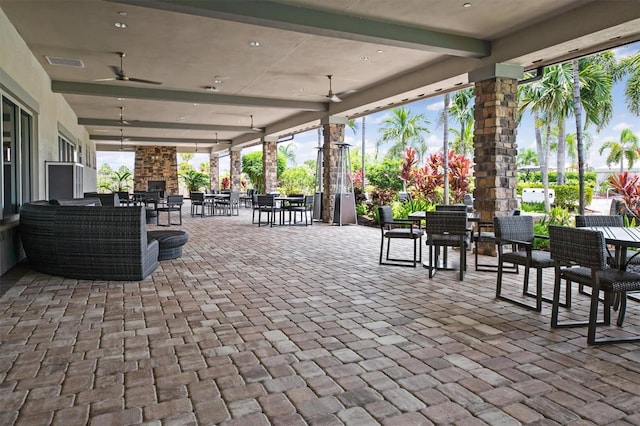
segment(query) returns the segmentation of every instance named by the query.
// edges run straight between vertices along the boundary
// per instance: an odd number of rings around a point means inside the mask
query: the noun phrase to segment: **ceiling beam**
[[[302,33],[412,49],[466,57],[482,57],[490,55],[491,51],[490,41],[390,22],[373,20],[359,16],[347,15],[297,6],[293,6],[269,0],[219,0],[215,1],[189,0],[110,0],[117,3],[121,3],[237,22]]]
[[[126,120],[125,124],[117,120],[110,119],[88,118],[78,118],[78,124],[88,126],[110,127],[129,128],[142,128],[161,129],[184,130],[207,131],[233,131],[259,134],[264,133],[264,130],[260,130],[246,126],[220,125],[199,124],[164,122],[160,122],[133,120]]]
[[[328,103],[270,98],[225,95],[221,94],[171,90],[121,85],[112,85],[97,83],[90,83],[54,80],[51,84],[52,92],[57,93],[83,95],[117,98],[121,97],[131,99],[137,99],[206,104],[218,104],[241,106],[254,106],[312,111],[328,111]]]
[[[218,140],[207,138],[209,139],[201,138],[203,139],[195,138],[182,138],[160,137],[132,136],[124,136],[124,142],[138,142],[165,143],[188,144],[223,144],[230,145],[232,141],[220,139]],[[121,140],[119,136],[100,135],[91,135],[89,140],[100,141],[108,141],[121,143]]]

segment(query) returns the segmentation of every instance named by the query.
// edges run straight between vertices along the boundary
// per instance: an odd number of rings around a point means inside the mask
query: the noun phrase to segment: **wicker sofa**
[[[49,274],[79,279],[132,281],[144,279],[157,268],[159,245],[156,239],[148,242],[144,207],[125,208],[104,206],[98,207],[71,205],[54,205],[44,202],[35,202],[22,205],[20,212],[20,234],[27,259],[35,270]]]

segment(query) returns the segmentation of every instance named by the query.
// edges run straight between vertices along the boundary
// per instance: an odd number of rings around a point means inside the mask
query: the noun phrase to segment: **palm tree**
[[[527,148],[517,154],[516,163],[517,167],[534,166],[539,165],[537,153],[532,148]]]
[[[279,145],[278,148],[278,153],[283,155],[286,159],[288,163],[289,162],[294,165],[296,164],[296,160],[295,151],[296,147],[294,144],[290,143],[289,144],[283,145]]]
[[[449,204],[449,171],[448,158],[449,148],[448,139],[449,127],[448,123],[449,111],[449,104],[450,100],[449,93],[444,94],[444,106],[442,114],[443,129],[443,162],[444,184],[444,201],[443,199],[445,205]]]
[[[424,139],[423,135],[430,132],[427,127],[430,123],[424,114],[420,114],[412,115],[412,112],[403,107],[399,107],[391,110],[392,115],[384,120],[379,130],[383,133],[377,143],[376,150],[376,159],[378,148],[381,144],[392,143],[387,155],[391,158],[401,158],[403,153],[407,147],[418,143]]]
[[[613,104],[611,92],[614,72],[616,68],[615,59],[612,52],[604,52],[599,54],[579,59],[573,59],[572,64],[573,71],[573,108],[576,124],[576,140],[578,159],[579,191],[579,214],[584,215],[585,208],[584,171],[584,145],[582,124],[582,110],[584,106],[585,116],[585,129],[590,123],[595,125],[598,130],[602,129],[611,119],[613,108]]]
[[[577,140],[576,133],[567,134],[565,139],[566,141],[567,155],[571,161],[571,167],[576,170],[578,169],[577,162]],[[591,134],[587,132],[583,132],[583,143],[584,149],[588,151],[591,148],[593,141]]]
[[[602,155],[604,151],[609,150],[609,154],[606,159],[607,167],[614,163],[620,163],[620,173],[624,173],[624,161],[626,160],[628,164],[628,168],[631,169],[635,161],[640,157],[638,152],[639,146],[639,138],[628,128],[621,130],[619,141],[605,141],[598,151]]]
[[[549,213],[550,207],[548,192],[549,186],[548,177],[549,137],[543,139],[541,129],[548,121],[544,109],[545,105],[544,98],[544,89],[540,81],[529,84],[518,86],[518,106],[520,118],[526,109],[530,109],[534,119],[534,131],[536,146],[536,150],[540,167],[545,203],[545,211]]]
[[[465,88],[454,93],[451,100],[451,104],[448,109],[450,115],[454,120],[458,122],[460,126],[458,135],[459,139],[452,144],[456,152],[464,156],[473,152],[473,133],[472,133],[474,118],[473,114],[474,104],[473,88]]]
[[[541,102],[546,114],[557,126],[557,140],[556,147],[557,157],[556,161],[557,165],[557,184],[564,184],[565,181],[564,174],[566,154],[565,143],[565,125],[566,117],[570,114],[572,107],[572,70],[570,64],[565,63],[563,64],[551,66],[546,69],[540,82],[543,88]]]
[[[634,55],[623,59],[620,64],[618,78],[625,74],[628,74],[625,90],[626,105],[628,110],[637,116],[640,116],[640,52],[638,52]]]

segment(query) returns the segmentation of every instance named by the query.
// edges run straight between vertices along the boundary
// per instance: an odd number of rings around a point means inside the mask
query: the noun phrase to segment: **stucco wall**
[[[45,71],[31,52],[0,7],[0,78],[0,85],[6,93],[20,101],[25,102],[20,96],[23,91],[37,104],[37,111],[30,111],[34,116],[34,132],[36,147],[36,151],[34,167],[34,198],[45,198],[45,178],[44,167],[45,161],[58,161],[58,144],[59,124],[69,131],[76,142],[82,145],[84,170],[84,191],[96,190],[96,168],[92,157],[91,166],[87,166],[87,153],[91,152],[95,157],[95,144],[89,140],[89,135],[85,128],[77,124],[77,117],[61,94],[54,94],[51,90],[51,82]]]

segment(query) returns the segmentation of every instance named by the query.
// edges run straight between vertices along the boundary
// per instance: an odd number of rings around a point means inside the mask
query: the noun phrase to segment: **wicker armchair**
[[[578,228],[551,226],[549,228],[551,254],[556,272],[554,287],[551,322],[551,328],[584,326],[588,326],[587,341],[589,345],[612,343],[623,343],[640,341],[640,336],[615,338],[613,337],[596,339],[596,332],[599,325],[610,326],[611,308],[616,296],[622,300],[618,318],[618,325],[622,324],[625,308],[626,292],[640,292],[640,274],[609,267],[607,261],[607,253],[605,239],[601,232]],[[562,279],[568,282],[575,282],[592,287],[588,322],[558,322],[559,310],[559,294]],[[604,294],[604,320],[598,323],[598,306],[600,302],[599,295],[601,290]]]
[[[534,236],[533,225],[533,220],[531,216],[507,216],[503,217],[494,217],[494,229],[498,253],[498,272],[496,286],[496,298],[513,303],[524,308],[540,312],[542,308],[542,301],[552,302],[550,298],[544,298],[542,294],[542,270],[554,266],[549,252],[533,249]],[[523,296],[534,296],[536,301],[534,306],[522,300],[507,296],[502,293],[502,281],[505,264],[522,265],[524,270]],[[536,292],[533,294],[528,291],[530,268],[536,268]],[[510,252],[507,247],[511,248]]]
[[[378,206],[379,223],[381,230],[381,242],[379,260],[379,264],[383,265],[398,266],[408,266],[415,267],[417,263],[422,261],[422,247],[421,243],[424,233],[419,227],[417,222],[409,219],[394,219],[391,207],[387,206]],[[390,258],[390,248],[392,239],[407,239],[413,241],[413,258],[409,259],[396,257]],[[386,254],[383,262],[383,257],[385,242],[387,242],[386,247]]]

